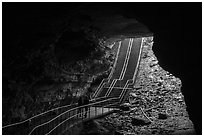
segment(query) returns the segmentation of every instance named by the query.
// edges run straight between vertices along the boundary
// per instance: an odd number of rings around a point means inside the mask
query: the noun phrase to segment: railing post
[[[60,132],[62,128],[63,127],[59,126],[57,128],[58,130],[57,135],[61,133]],[[62,116],[59,117],[61,117],[60,119],[61,119],[59,123],[58,121],[58,124],[61,123],[62,120]]]
[[[36,124],[36,118],[34,118],[33,123],[33,128],[35,128]]]
[[[48,125],[48,130],[46,132],[52,129],[53,127],[51,124],[53,123],[49,124]]]
[[[70,126],[71,125],[71,121],[68,120],[66,126],[65,124],[65,129],[67,132],[67,130]],[[70,117],[72,116],[71,114]],[[74,114],[74,111],[73,112]]]
[[[59,130],[57,134],[61,134],[62,128],[61,124],[59,127],[56,127],[60,129]],[[60,122],[61,122],[61,121],[60,120]]]
[[[78,122],[79,124],[80,118],[81,112],[80,112],[78,107],[77,112]]]
[[[82,112],[81,118],[82,116],[82,122],[83,120],[83,114],[84,110],[82,106],[81,108],[82,110],[81,114]]]
[[[42,126],[42,129],[40,126],[37,130],[37,135],[41,135],[43,133],[41,132],[45,130],[45,126]]]
[[[45,126],[43,126],[45,125],[41,126],[35,129],[33,133],[31,134],[38,135],[43,134],[41,133],[45,130]]]
[[[79,118],[78,113],[78,109],[76,109],[77,118],[77,122]]]
[[[43,135],[44,133],[45,130],[46,132],[48,127],[45,125],[43,125],[41,129],[40,127],[39,134],[37,135]]]
[[[54,129],[51,133],[47,134],[50,135],[56,134],[56,129]]]
[[[95,106],[95,117],[97,112],[96,108]]]
[[[108,111],[109,113],[110,108],[108,105]],[[109,105],[110,103],[111,105],[111,99],[108,104]]]
[[[81,113],[80,111],[81,117],[81,121],[83,121],[83,108],[81,106]]]
[[[89,109],[89,119],[90,119],[91,107],[90,105],[88,111]]]
[[[44,133],[46,133],[51,129],[51,125],[49,123],[48,126],[48,130]]]

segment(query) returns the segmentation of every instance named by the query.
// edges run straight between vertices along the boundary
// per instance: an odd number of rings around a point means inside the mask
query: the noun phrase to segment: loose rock
[[[134,126],[142,126],[151,124],[152,123],[143,119],[137,118],[132,118],[131,124]]]
[[[119,109],[120,107],[120,110],[125,111],[130,111],[130,108],[131,104],[127,103],[123,103],[125,104],[120,105]]]
[[[161,120],[167,119],[167,115],[162,113],[159,113],[158,115],[158,119],[163,119]]]

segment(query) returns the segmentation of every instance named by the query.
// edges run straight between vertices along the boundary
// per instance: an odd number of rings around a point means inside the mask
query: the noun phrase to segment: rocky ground
[[[182,83],[180,79],[174,76],[168,72],[164,70],[159,66],[158,61],[154,54],[152,50],[153,42],[153,37],[145,38],[141,58],[141,60],[137,77],[133,90],[131,90],[129,96],[126,101],[121,108],[123,108],[119,113],[115,113],[101,119],[95,120],[102,129],[107,129],[102,132],[100,129],[96,134],[111,134],[132,135],[136,134],[141,135],[150,135],[155,134],[159,135],[182,134],[195,134],[194,126],[192,122],[189,118],[188,113],[186,110],[186,105],[184,100],[184,96],[182,95],[181,90]]]

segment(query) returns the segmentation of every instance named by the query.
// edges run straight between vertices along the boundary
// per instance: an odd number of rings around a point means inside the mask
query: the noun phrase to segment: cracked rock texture
[[[147,135],[152,134],[161,134],[165,135],[174,134],[195,134],[194,126],[192,122],[189,118],[188,112],[186,110],[186,105],[184,99],[184,97],[181,92],[181,88],[182,84],[181,80],[163,69],[159,66],[158,61],[152,50],[153,42],[153,37],[146,37],[143,42],[143,46],[139,68],[136,81],[132,90],[129,90],[129,96],[125,102],[130,104],[130,111],[123,111],[108,116],[102,119],[96,120],[107,129],[111,127],[115,127],[113,134],[126,134],[124,135],[133,134],[143,134]]]

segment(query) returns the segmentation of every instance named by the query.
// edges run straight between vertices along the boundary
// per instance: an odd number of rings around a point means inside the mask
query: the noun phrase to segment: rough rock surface
[[[140,63],[136,81],[134,85],[134,89],[129,91],[129,96],[125,101],[131,104],[130,111],[121,111],[120,113],[116,113],[99,120],[101,125],[102,125],[108,129],[111,127],[115,127],[115,132],[111,132],[114,134],[126,134],[124,135],[133,134],[143,134],[147,135],[154,134],[161,134],[165,135],[172,134],[195,134],[194,126],[192,122],[189,118],[188,113],[186,110],[186,105],[184,101],[184,97],[181,92],[181,88],[182,84],[181,79],[177,78],[168,72],[164,70],[159,66],[158,61],[154,54],[152,50],[153,42],[153,37],[146,37],[144,40]]]
[[[46,44],[40,43],[36,44],[37,49],[36,50],[29,47],[25,47],[21,49],[30,49],[26,52],[22,53],[18,52],[15,54],[22,54],[14,60],[10,61],[4,58],[3,67],[3,111],[2,115],[3,119],[3,125],[7,125],[13,123],[18,122],[45,111],[53,108],[71,103],[71,101],[76,101],[77,97],[86,92],[88,87],[90,87],[90,81],[98,75],[106,75],[107,72],[114,59],[114,55],[104,47],[100,46],[98,39],[90,38],[93,34],[85,34],[81,31],[74,32],[70,30],[68,36],[68,32],[63,30],[63,32],[56,32],[57,38],[52,38],[56,41]],[[76,73],[80,73],[84,75],[73,75]],[[78,51],[84,51],[83,55]],[[76,35],[74,38],[69,35]],[[78,42],[79,37],[82,42]],[[52,29],[48,30],[51,34]],[[43,31],[38,33],[44,33],[44,29]],[[46,38],[44,41],[48,41]]]

